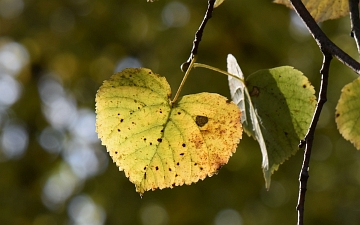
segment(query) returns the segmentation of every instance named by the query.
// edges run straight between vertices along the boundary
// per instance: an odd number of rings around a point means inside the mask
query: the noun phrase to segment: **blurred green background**
[[[194,35],[203,17],[207,4],[206,0],[180,0],[176,1],[162,0],[152,3],[141,0],[0,0],[0,225],[60,225],[64,224],[89,225],[142,224],[149,225],[172,224],[258,225],[267,224],[296,224],[297,214],[295,209],[298,192],[298,176],[302,161],[302,150],[285,162],[273,176],[271,190],[265,191],[261,165],[261,154],[258,144],[251,138],[244,136],[235,154],[217,175],[192,185],[148,192],[141,199],[134,186],[112,162],[104,147],[100,145],[95,132],[94,98],[98,87],[115,72],[127,67],[146,67],[166,77],[175,92],[183,76],[179,68],[189,55]],[[322,57],[315,42],[295,14],[285,7],[273,4],[270,0],[226,0],[214,13],[205,30],[199,53],[198,61],[226,70],[226,54],[231,53],[236,56],[245,76],[258,70],[284,65],[291,65],[305,73],[318,91]],[[325,106],[316,132],[305,209],[305,224],[360,224],[360,155],[353,146],[339,135],[334,120],[334,110],[342,87],[358,76],[334,59],[331,68],[328,101]],[[200,68],[193,70],[182,93],[216,92],[229,97],[227,78],[214,72]],[[337,20],[324,22],[321,26],[331,39],[358,60],[355,44],[350,35],[350,26],[348,17]]]

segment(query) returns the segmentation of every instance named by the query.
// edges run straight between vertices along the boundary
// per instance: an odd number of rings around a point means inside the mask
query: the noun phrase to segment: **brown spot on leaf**
[[[340,114],[338,113],[336,113],[336,118],[340,116]]]
[[[260,91],[258,87],[254,86],[253,87],[253,88],[251,92],[250,91],[250,96],[254,96],[257,97],[260,93]]]
[[[161,143],[163,141],[161,140],[163,139],[159,138],[156,140]]]
[[[157,166],[154,168],[157,170],[160,168]]]
[[[185,155],[183,154],[185,153],[180,153],[181,156]]]
[[[206,124],[208,123],[208,117],[204,116],[199,116],[201,115],[197,116],[196,117],[196,121],[195,119],[196,124],[200,127],[202,127]]]

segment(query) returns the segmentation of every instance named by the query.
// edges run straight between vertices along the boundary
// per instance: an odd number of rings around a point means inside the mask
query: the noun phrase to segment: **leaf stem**
[[[304,5],[301,0],[289,0],[293,7],[296,12],[303,21],[317,43],[322,52],[328,52],[359,75],[360,75],[360,63],[351,57],[336,45],[327,37],[310,14]]]
[[[195,34],[195,38],[193,42],[193,46],[189,57],[188,60],[181,65],[181,69],[183,72],[187,71],[187,68],[190,64],[192,60],[197,54],[198,49],[202,38],[203,32],[208,21],[212,16],[213,8],[214,10],[214,5],[216,0],[208,0],[208,7],[205,14],[202,22]]]
[[[199,63],[194,63],[194,68],[198,67],[203,68],[204,68],[218,72],[227,76],[229,76],[239,80],[240,81],[245,84],[245,83],[244,79],[242,79],[237,76],[220,69],[205,64]]]
[[[304,216],[304,212],[305,196],[307,188],[307,183],[309,176],[309,166],[313,141],[316,127],[324,104],[327,100],[327,92],[328,80],[330,64],[333,56],[329,53],[323,53],[323,62],[322,67],[320,72],[321,74],[321,83],[318,101],[313,117],[311,124],[307,133],[304,140],[300,143],[299,147],[305,146],[304,157],[302,166],[301,171],[299,177],[299,184],[300,182],[299,190],[298,203],[296,208],[298,212],[298,225],[303,225]]]
[[[351,35],[355,40],[359,54],[360,52],[360,27],[359,8],[359,0],[349,0],[350,17],[351,25]]]
[[[183,87],[188,76],[189,76],[190,72],[194,65],[197,57],[195,56],[194,57],[191,61],[189,67],[188,67],[180,85],[172,101],[171,100],[171,104],[175,103],[176,102]]]

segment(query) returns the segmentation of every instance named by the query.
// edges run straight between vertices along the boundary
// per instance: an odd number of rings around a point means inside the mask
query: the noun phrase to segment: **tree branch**
[[[303,4],[300,0],[289,0],[293,7],[296,12],[306,25],[309,31],[313,37],[316,41],[322,52],[327,52],[335,57],[341,62],[350,68],[356,73],[360,75],[360,63],[355,60],[333,43],[325,34],[320,28],[315,21]]]
[[[214,5],[216,0],[208,0],[208,7],[202,22],[195,34],[195,38],[193,42],[193,46],[191,51],[189,59],[181,65],[181,69],[184,73],[186,71],[194,57],[197,55],[197,51],[202,38],[203,32],[208,21],[212,16],[213,8],[214,10]]]
[[[303,225],[304,211],[305,196],[307,188],[307,182],[309,175],[308,173],[312,147],[315,131],[324,103],[327,101],[327,92],[328,80],[330,64],[332,59],[332,55],[323,51],[323,62],[322,67],[320,72],[321,74],[321,84],[320,89],[317,106],[315,110],[311,124],[303,142],[302,145],[305,145],[304,158],[299,178],[300,185],[299,189],[299,193],[297,209],[298,213],[298,225]]]
[[[360,42],[360,28],[359,9],[359,0],[349,0],[350,17],[351,23],[351,36],[354,37],[357,47],[359,54],[360,52],[360,45],[359,40]]]

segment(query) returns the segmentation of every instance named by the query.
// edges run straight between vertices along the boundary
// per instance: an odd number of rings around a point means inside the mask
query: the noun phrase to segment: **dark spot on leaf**
[[[179,175],[177,174],[174,176],[177,177]]]
[[[171,167],[170,169],[169,167],[169,171],[172,171]]]
[[[140,107],[137,108],[140,109]]]
[[[338,113],[337,112],[336,117],[339,117],[341,115]]]
[[[185,155],[183,154],[185,153],[180,153],[181,156]]]
[[[200,170],[203,170],[203,167],[200,167]]]
[[[144,174],[144,179],[146,179],[146,171]]]
[[[115,154],[118,154],[117,150],[116,152],[115,150]]]
[[[131,123],[135,125],[135,122],[133,122]]]
[[[176,113],[179,115],[182,113],[180,112]]]
[[[303,86],[303,88],[306,88],[307,87],[305,83]]]
[[[148,73],[151,74],[151,72]]]
[[[206,124],[208,123],[208,117],[204,116],[196,116],[196,121],[195,119],[196,124],[200,127],[202,127]]]
[[[182,147],[186,147],[186,144],[184,143],[183,142]]]
[[[158,142],[162,142],[162,139],[160,138],[157,139]]]
[[[123,122],[123,119],[121,119],[120,122]]]
[[[194,163],[194,166],[197,166],[197,163]]]
[[[144,169],[145,170],[148,168],[145,166]]]
[[[118,132],[120,132],[120,129],[118,129]]]
[[[163,130],[159,131],[162,133],[165,131]]]
[[[152,145],[152,142],[150,142],[150,145]]]
[[[175,187],[175,183],[173,183],[172,186]]]
[[[227,104],[231,103],[231,100],[227,99],[226,102]]]
[[[135,103],[137,103],[137,100],[134,100]]]
[[[120,115],[120,113],[117,114]]]
[[[178,161],[176,165],[180,166],[179,165],[179,163]]]
[[[253,86],[253,88],[251,92],[250,91],[250,96],[255,96],[255,97],[259,96],[260,92],[259,88],[255,86]]]
[[[159,169],[157,165],[155,169],[158,170]]]
[[[146,138],[142,139],[145,141],[146,141]]]

